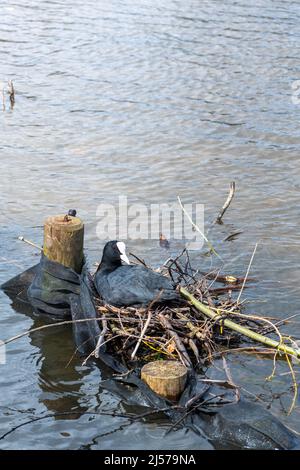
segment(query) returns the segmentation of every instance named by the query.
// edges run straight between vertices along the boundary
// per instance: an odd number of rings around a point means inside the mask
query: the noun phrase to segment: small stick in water
[[[19,236],[18,239],[19,240],[24,242],[40,250],[41,252],[43,249],[43,248],[30,241],[26,239],[22,236]]]
[[[222,224],[223,224],[222,219],[226,211],[230,205],[235,193],[235,183],[234,181],[230,183],[230,188],[228,196],[220,212],[215,221],[215,223]]]
[[[12,80],[9,80],[8,85],[8,92],[10,100],[11,109],[15,108],[14,107],[15,101],[15,91],[14,86]]]

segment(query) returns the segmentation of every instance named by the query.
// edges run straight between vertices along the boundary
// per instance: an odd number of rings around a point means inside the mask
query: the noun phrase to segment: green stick
[[[300,352],[286,345],[255,332],[232,321],[228,319],[222,319],[222,323],[227,327],[253,340],[274,348],[285,353],[290,354],[297,357],[300,357]],[[219,314],[214,312],[197,299],[184,288],[180,287],[180,294],[185,298],[190,301],[193,306],[210,318],[217,321],[220,316]]]

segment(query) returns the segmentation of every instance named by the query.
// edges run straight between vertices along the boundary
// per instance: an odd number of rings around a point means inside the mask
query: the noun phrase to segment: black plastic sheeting
[[[139,369],[129,372],[127,368],[102,348],[97,359],[99,367],[107,366],[114,374],[108,379],[101,382],[100,386],[118,395],[126,404],[144,406],[163,411],[172,423],[176,423],[181,420],[181,424],[209,440],[215,448],[258,449],[300,449],[300,440],[275,417],[261,406],[241,398],[239,402],[222,405],[212,411],[200,405],[213,394],[217,394],[221,391],[224,397],[224,389],[204,384],[199,376],[190,371],[187,386],[179,401],[180,409],[172,409],[173,404],[155,394],[139,377],[140,373]],[[36,313],[49,315],[58,320],[67,319],[82,320],[72,324],[75,346],[81,355],[87,355],[94,350],[101,331],[93,299],[95,294],[92,278],[85,264],[80,275],[70,269],[48,259],[42,254],[38,264],[0,286],[12,300],[12,307],[25,313],[33,307]],[[191,402],[199,404],[199,408],[189,414]]]
[[[75,271],[66,268],[61,264],[51,261],[42,253],[38,271],[37,272],[27,291],[28,300],[37,312],[50,314],[58,318],[68,318],[71,316],[70,303],[70,299],[74,293],[77,298],[80,293],[81,278]]]

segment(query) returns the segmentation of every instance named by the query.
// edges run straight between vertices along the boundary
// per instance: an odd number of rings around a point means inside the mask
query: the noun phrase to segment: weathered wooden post
[[[155,361],[145,364],[141,371],[141,379],[157,394],[170,400],[176,400],[179,398],[185,387],[188,370],[184,365],[177,361]]]
[[[78,273],[80,273],[82,268],[84,256],[83,255],[84,231],[84,224],[79,217],[67,215],[48,216],[44,224],[44,237],[43,252],[46,257],[51,260],[59,263],[67,267],[71,268]]]

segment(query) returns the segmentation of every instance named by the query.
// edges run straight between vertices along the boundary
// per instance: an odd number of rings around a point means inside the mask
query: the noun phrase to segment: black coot
[[[117,306],[128,306],[138,304],[147,305],[157,298],[160,292],[162,292],[157,300],[160,303],[170,301],[179,300],[181,296],[175,291],[175,287],[170,279],[145,267],[138,265],[131,265],[125,253],[125,243],[116,241],[110,241],[105,245],[101,262],[95,276],[95,284],[98,292],[101,297],[106,303]],[[124,261],[128,265],[122,265],[121,261]]]

